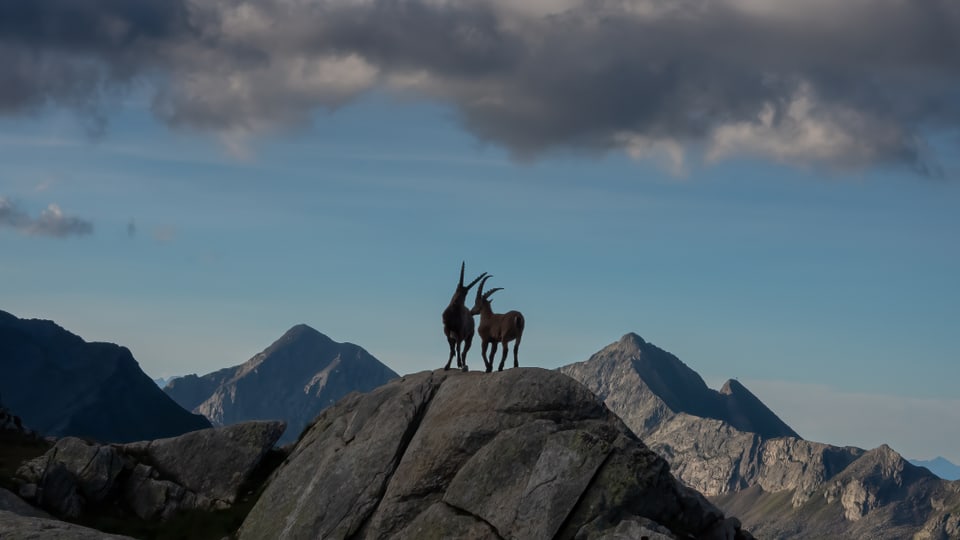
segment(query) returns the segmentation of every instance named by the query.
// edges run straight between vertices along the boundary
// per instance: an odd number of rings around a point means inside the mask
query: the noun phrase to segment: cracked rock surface
[[[622,538],[632,530],[652,531],[664,538],[740,539],[752,537],[705,499],[673,478],[665,461],[652,452],[586,388],[559,372],[525,367],[492,374],[433,371],[400,378],[368,394],[350,396],[320,414],[273,477],[239,531],[239,539],[356,538]]]

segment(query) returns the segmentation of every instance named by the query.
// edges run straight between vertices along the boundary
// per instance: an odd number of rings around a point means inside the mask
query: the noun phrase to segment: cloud
[[[928,459],[941,455],[954,462],[960,462],[960,434],[952,426],[960,425],[960,399],[934,399],[880,394],[845,392],[826,385],[764,380],[741,381],[789,425],[807,439],[838,445],[852,445],[870,449],[886,443],[909,459]]]
[[[693,156],[709,162],[746,155],[791,164],[848,169],[898,164],[928,173],[935,165],[925,140],[935,133],[960,131],[960,4],[952,0],[867,0],[787,2],[776,0],[564,0],[560,2],[493,0],[152,0],[37,0],[0,4],[0,57],[8,83],[0,92],[0,111],[14,113],[55,103],[98,114],[113,94],[140,83],[153,88],[155,114],[170,125],[214,133],[242,155],[246,141],[261,134],[304,126],[317,108],[336,108],[372,90],[435,100],[454,107],[464,127],[480,139],[506,147],[517,159],[532,159],[552,151],[604,152],[623,151],[638,159],[659,159],[672,169],[681,171]]]
[[[0,227],[9,227],[26,235],[60,237],[87,235],[93,233],[93,226],[91,222],[80,218],[65,215],[57,204],[53,203],[43,210],[38,217],[34,218],[21,209],[13,202],[4,197],[0,197]]]

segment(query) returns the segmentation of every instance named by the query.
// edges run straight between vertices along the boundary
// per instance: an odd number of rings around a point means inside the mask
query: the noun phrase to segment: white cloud
[[[765,104],[755,120],[719,125],[709,137],[707,159],[713,161],[745,155],[751,155],[791,164],[802,164],[811,161],[840,168],[856,168],[868,163],[879,161],[888,153],[901,145],[903,137],[894,126],[880,124],[850,108],[821,103],[808,83],[799,87],[782,112],[778,114],[773,102]],[[869,140],[864,137],[865,133],[871,133]]]

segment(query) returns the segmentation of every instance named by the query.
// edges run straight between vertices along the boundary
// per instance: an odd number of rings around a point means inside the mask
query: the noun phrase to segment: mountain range
[[[89,343],[49,321],[23,320],[0,310],[0,403],[22,416],[24,424],[41,433],[55,436],[72,435],[113,442],[157,439],[206,427],[262,419],[282,419],[290,424],[283,439],[293,458],[305,452],[322,452],[302,466],[329,471],[317,477],[330,489],[340,489],[323,475],[345,472],[337,453],[362,432],[376,448],[352,447],[359,457],[400,444],[415,449],[390,465],[400,476],[393,480],[411,491],[392,495],[356,485],[374,505],[387,505],[360,532],[401,526],[375,520],[397,520],[415,506],[428,523],[444,515],[475,532],[488,527],[528,527],[527,522],[512,521],[492,526],[503,506],[460,489],[458,477],[471,478],[504,460],[503,450],[519,451],[518,459],[531,459],[526,488],[517,483],[506,496],[527,496],[539,489],[537,481],[566,450],[583,451],[563,432],[573,423],[600,419],[599,413],[560,380],[528,369],[509,376],[474,374],[450,383],[443,372],[403,377],[387,391],[383,385],[398,375],[356,344],[338,343],[306,325],[298,325],[245,363],[201,376],[191,375],[171,381],[163,392],[142,372],[128,349],[108,343]],[[930,471],[943,465],[939,460],[916,467],[886,445],[870,450],[806,441],[737,380],[728,380],[719,391],[710,389],[699,375],[672,354],[630,333],[583,361],[556,370],[577,381],[604,403],[614,425],[622,421],[687,488],[705,494],[725,515],[738,517],[759,538],[912,538],[916,540],[960,538],[960,482],[943,480]],[[520,417],[502,416],[508,410],[484,402],[517,387],[526,392],[566,393],[522,412],[532,441],[553,441],[529,456],[495,433],[512,433]],[[445,484],[428,496],[418,482],[437,480],[432,471],[440,457],[433,443],[458,448],[478,444],[474,450],[491,454],[462,473],[444,469]],[[270,496],[282,507],[288,490],[300,491],[298,506],[310,498],[311,487],[296,484],[298,467],[287,467],[284,488]],[[478,421],[456,408],[485,411],[489,418],[466,432],[456,423]],[[244,530],[269,531],[269,509]],[[574,401],[588,415],[572,419],[559,412]],[[495,472],[508,475],[484,488],[493,493],[510,484],[509,468]],[[403,419],[369,408],[395,402]],[[608,426],[582,440],[588,442],[615,432]],[[637,530],[656,531],[658,526],[640,519]],[[511,397],[510,408],[530,397],[523,393]],[[541,422],[557,414],[555,428]],[[383,436],[399,429],[400,441]],[[340,433],[337,440],[325,441],[326,433]],[[384,480],[382,474],[372,470],[372,481]],[[393,391],[410,394],[397,402]],[[322,440],[324,450],[307,450]],[[443,440],[427,424],[443,430]],[[564,481],[590,480],[575,475]],[[464,505],[481,504],[468,513]],[[362,425],[377,418],[370,430]]]
[[[88,342],[50,321],[34,319],[22,319],[0,310],[0,401],[33,430],[48,436],[79,436],[106,442],[127,442],[173,436],[209,427],[211,423],[202,416],[189,413],[174,402],[143,372],[128,349],[111,343]]]
[[[886,445],[872,450],[834,446],[802,439],[736,380],[727,381],[719,393],[708,389],[702,379],[677,358],[634,334],[628,334],[583,362],[564,366],[560,371],[580,381],[605,402],[648,446],[671,463],[671,470],[680,480],[708,496],[727,513],[740,517],[747,529],[760,538],[870,538],[874,539],[927,538],[957,538],[960,533],[960,483],[943,481],[924,468],[915,467]]]
[[[303,428],[322,410],[352,392],[367,392],[397,377],[396,373],[359,346],[349,343],[338,343],[309,326],[301,324],[293,327],[267,348],[242,364],[199,376],[194,374],[174,379],[163,390],[184,408],[204,416],[215,425],[225,425],[252,420],[282,419],[289,424],[279,443],[284,444],[296,440]]]

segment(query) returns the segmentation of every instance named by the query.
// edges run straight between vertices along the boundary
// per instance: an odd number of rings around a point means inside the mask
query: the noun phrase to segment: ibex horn
[[[477,292],[477,297],[478,301],[480,299],[482,295],[482,291],[486,281],[490,278],[494,276],[488,275],[483,277],[483,278],[480,282]]]
[[[466,288],[468,290],[471,288],[479,281],[488,274],[484,272],[469,284]]]
[[[488,299],[492,294],[498,291],[504,289],[501,287],[497,287],[499,288],[494,288],[486,292],[483,296],[484,299]]]

